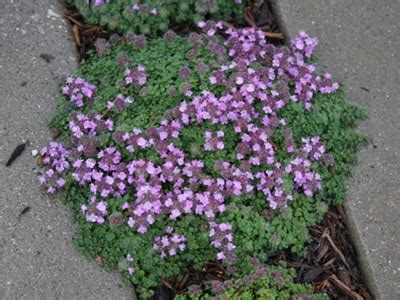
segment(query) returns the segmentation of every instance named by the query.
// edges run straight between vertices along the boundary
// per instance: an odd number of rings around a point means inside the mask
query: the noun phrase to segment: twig
[[[337,210],[343,219],[347,216],[346,215],[344,211],[342,206],[337,206]]]
[[[221,21],[224,26],[232,29],[235,29],[235,26],[234,25],[230,23],[225,21]]]
[[[178,285],[178,289],[180,290],[184,287],[188,280],[190,276],[189,274],[186,274],[183,278],[179,283]]]
[[[66,13],[65,16],[65,17],[73,23],[84,29],[91,29],[95,28],[101,30],[103,30],[102,27],[94,25],[86,24],[79,21],[74,18],[70,15]]]
[[[102,113],[101,119],[104,120],[104,119],[111,110],[111,108],[107,108],[103,114]]]
[[[175,293],[177,293],[176,289],[164,278],[162,278],[162,281],[165,286],[170,289]]]
[[[350,268],[343,254],[340,249],[336,246],[334,242],[327,232],[327,230],[326,229],[322,235],[322,238],[326,238],[327,239],[331,246],[338,255],[345,265],[350,269]]]
[[[265,36],[271,39],[283,40],[285,39],[283,34],[281,33],[270,32],[266,32],[264,31]]]
[[[336,258],[337,257],[334,257],[331,259],[322,266],[326,267],[330,266],[334,261],[335,263]]]
[[[353,299],[359,300],[363,300],[364,298],[362,297],[357,293],[351,290],[345,283],[338,279],[338,278],[336,275],[332,274],[329,278],[329,280],[345,293],[347,295]]]
[[[257,26],[253,20],[251,19],[249,15],[247,15],[247,12],[244,17],[247,23],[251,26],[257,28]]]
[[[78,46],[82,45],[81,44],[80,34],[78,25],[77,24],[73,24],[72,26],[72,30],[75,41]]]
[[[251,6],[250,6],[245,9],[245,13],[244,17],[246,22],[251,26],[255,28],[259,28],[258,27],[253,18],[251,13],[250,12],[252,8]],[[280,40],[284,41],[284,35],[281,33],[277,32],[273,32],[263,31],[266,37],[271,39]]]
[[[67,14],[65,14],[65,17],[73,23],[83,28],[86,26],[82,23],[83,22],[78,21],[69,15]]]
[[[107,32],[102,29],[103,28],[95,27],[90,27],[92,28],[85,29],[83,32],[83,34],[87,34],[94,31],[95,32],[101,33],[105,33]]]

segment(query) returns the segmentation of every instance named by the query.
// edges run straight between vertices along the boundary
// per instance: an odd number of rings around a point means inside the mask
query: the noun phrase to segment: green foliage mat
[[[248,263],[249,257],[255,257],[264,262],[279,249],[289,249],[296,254],[303,255],[310,237],[307,229],[319,222],[330,204],[343,204],[346,192],[346,181],[351,173],[351,166],[357,161],[356,152],[366,141],[365,137],[353,129],[359,120],[366,116],[365,112],[347,101],[343,90],[327,95],[319,94],[313,98],[313,110],[307,111],[301,103],[290,103],[280,112],[292,129],[295,141],[300,144],[302,137],[319,135],[324,142],[327,151],[334,156],[335,166],[315,165],[315,171],[321,174],[323,190],[314,197],[298,196],[286,209],[270,210],[263,194],[257,193],[252,197],[233,197],[227,206],[227,213],[218,216],[218,221],[231,223],[234,228],[238,274],[247,274],[252,270]],[[184,95],[182,85],[189,82],[195,96],[205,89],[221,96],[224,88],[210,84],[208,79],[213,68],[221,64],[206,47],[198,48],[196,59],[188,59],[187,54],[194,46],[184,37],[179,37],[174,41],[167,43],[162,39],[151,39],[144,49],[136,49],[130,44],[116,45],[101,59],[92,53],[88,60],[82,62],[75,75],[81,76],[97,87],[94,103],[80,110],[85,113],[91,111],[104,112],[108,102],[120,94],[134,98],[134,103],[121,113],[110,112],[109,117],[114,120],[117,130],[131,131],[134,127],[145,129],[158,125],[166,111],[177,106],[183,99],[190,100]],[[189,266],[194,269],[202,268],[204,262],[215,259],[215,250],[210,245],[206,220],[193,215],[184,216],[175,221],[168,220],[166,215],[159,217],[146,234],[139,234],[125,224],[114,227],[107,221],[102,225],[88,222],[80,211],[81,205],[86,204],[90,195],[89,188],[80,186],[69,174],[66,187],[62,194],[63,200],[71,206],[74,220],[80,222],[75,242],[79,249],[90,259],[101,256],[106,270],[121,269],[125,281],[136,285],[139,293],[144,299],[152,294],[151,289],[159,285],[161,277],[181,276]],[[234,161],[235,145],[238,137],[230,126],[224,126],[226,144],[224,151],[210,153],[192,150],[203,145],[204,132],[208,129],[218,130],[220,126],[205,123],[184,129],[176,145],[191,154],[191,158],[204,160],[207,173],[215,174],[214,165],[217,160]],[[185,232],[188,251],[162,261],[152,250],[155,236],[161,236],[168,225],[174,226],[176,232]],[[123,59],[131,59],[129,66],[144,65],[149,81],[139,90],[121,83],[126,65],[117,62]],[[67,141],[69,137],[68,122],[69,114],[77,108],[64,98],[59,107],[57,116],[50,122],[50,127],[62,131],[61,140]],[[130,153],[112,141],[111,134],[105,134],[102,146],[117,146],[126,160],[145,158],[156,162],[161,160],[153,150],[139,151]],[[121,198],[107,199],[110,213],[119,212],[122,204],[131,200],[131,194]],[[129,265],[124,258],[128,253],[133,255],[135,262],[135,273],[132,277],[125,271]],[[191,68],[191,73],[187,81],[180,80],[179,73],[182,66]],[[195,71],[199,63],[207,65],[209,70],[202,76]],[[278,148],[282,145],[283,135],[278,130],[273,138]],[[282,161],[287,160],[284,153],[276,152]],[[108,11],[105,7],[98,10],[97,15]]]

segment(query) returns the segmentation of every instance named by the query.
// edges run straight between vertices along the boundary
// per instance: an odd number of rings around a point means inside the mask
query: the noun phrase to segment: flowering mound
[[[301,255],[309,238],[308,228],[319,221],[330,203],[341,203],[344,199],[346,181],[357,150],[366,140],[351,128],[365,113],[346,101],[338,84],[327,74],[319,74],[309,59],[318,41],[303,32],[287,47],[277,47],[267,42],[263,33],[252,28],[236,30],[214,22],[198,22],[204,34],[193,33],[187,38],[170,35],[163,39],[152,40],[139,49],[132,44],[116,45],[98,58],[93,54],[67,82],[64,90],[65,97],[51,126],[60,130],[63,143],[52,142],[41,151],[46,169],[39,180],[50,194],[62,189],[65,201],[71,205],[80,228],[76,244],[89,257],[102,256],[106,269],[120,269],[125,280],[134,284],[143,298],[150,297],[154,288],[160,284],[162,278],[177,278],[192,270],[201,269],[207,261],[216,261],[223,265],[228,276],[243,276],[254,271],[249,261],[254,258],[264,263],[278,249],[289,249]],[[222,293],[221,289],[212,290],[216,294]]]
[[[87,22],[108,27],[111,30],[117,30],[121,32],[126,32],[139,33],[154,36],[165,32],[172,27],[189,24],[193,24],[206,18],[229,21],[242,21],[245,5],[254,2],[249,0],[164,0],[77,0],[67,0],[67,3],[76,6],[85,18]]]

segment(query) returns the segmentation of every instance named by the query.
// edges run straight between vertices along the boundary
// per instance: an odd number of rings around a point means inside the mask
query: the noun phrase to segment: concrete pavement
[[[288,36],[293,36],[300,30],[304,30],[320,39],[317,55],[319,59],[319,65],[325,67],[345,83],[348,98],[352,101],[358,103],[369,110],[369,119],[359,127],[372,138],[374,144],[362,150],[359,156],[360,164],[355,170],[355,174],[349,185],[348,198],[346,209],[348,216],[348,226],[351,232],[366,279],[376,298],[388,300],[400,299],[400,143],[400,37],[400,2],[395,0],[376,1],[372,0],[338,0],[322,1],[300,0],[276,0],[276,6],[280,21]]]
[[[72,241],[75,227],[69,220],[68,208],[61,204],[57,199],[48,197],[40,188],[36,182],[37,168],[31,154],[31,149],[37,149],[46,144],[50,136],[46,122],[55,112],[56,104],[59,98],[59,86],[64,78],[76,67],[75,53],[71,39],[56,0],[1,0],[0,6],[0,179],[0,299],[134,299],[133,289],[122,284],[119,274],[105,272],[93,262],[86,261],[83,256],[75,250]],[[15,146],[28,139],[32,145],[8,169],[4,165]],[[18,219],[20,212],[27,206],[31,209]],[[51,61],[46,62],[41,56]]]

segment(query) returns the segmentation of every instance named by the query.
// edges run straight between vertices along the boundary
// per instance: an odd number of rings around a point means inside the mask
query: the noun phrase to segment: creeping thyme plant
[[[298,294],[310,295],[310,287],[293,285],[291,271],[267,269],[249,262],[267,263],[270,256],[280,249],[288,249],[300,255],[305,253],[309,227],[320,221],[329,204],[344,202],[346,182],[351,166],[356,160],[356,152],[366,139],[352,128],[366,113],[345,100],[341,86],[328,74],[320,73],[311,60],[317,40],[302,32],[287,46],[275,46],[266,40],[263,32],[253,28],[233,29],[212,21],[199,21],[200,32],[181,37],[168,30],[163,37],[150,40],[133,38],[122,44],[104,44],[83,63],[74,76],[67,79],[58,113],[50,125],[62,133],[58,142],[52,142],[41,151],[44,170],[38,181],[51,193],[61,191],[64,201],[71,205],[74,217],[80,225],[75,245],[89,258],[102,257],[106,270],[119,269],[125,281],[134,284],[142,298],[150,297],[163,278],[179,277],[190,271],[203,268],[205,262],[216,261],[222,264],[231,280],[250,279],[251,283],[214,283],[216,289],[206,285],[200,292],[205,297],[221,293],[242,299],[269,299],[294,297]],[[279,283],[284,276],[287,285]]]
[[[99,24],[106,27],[111,30],[117,30],[121,32],[129,32],[154,36],[166,32],[169,28],[189,24],[193,24],[206,18],[239,22],[243,20],[243,13],[245,5],[256,1],[244,0],[139,0],[67,0],[67,3],[76,6],[83,15],[86,21],[90,23]]]

